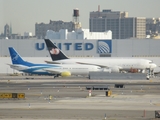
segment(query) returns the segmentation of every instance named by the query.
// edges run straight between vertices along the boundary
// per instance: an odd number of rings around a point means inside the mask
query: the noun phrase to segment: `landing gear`
[[[147,73],[146,79],[149,80],[150,78],[150,77]]]
[[[148,71],[147,76],[149,76],[149,78],[153,78],[154,76],[154,69],[149,69],[151,68],[147,69]]]
[[[88,77],[90,80],[90,75]]]
[[[52,77],[55,79],[55,78],[60,76],[60,74],[56,74]]]

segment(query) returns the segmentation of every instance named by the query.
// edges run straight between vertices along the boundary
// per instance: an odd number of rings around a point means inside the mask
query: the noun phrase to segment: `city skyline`
[[[131,1],[127,0],[115,1],[117,2],[110,0],[99,0],[101,1],[93,0],[89,0],[84,2],[80,1],[70,0],[65,1],[63,0],[55,1],[57,0],[47,0],[43,1],[37,0],[30,1],[32,0],[13,0],[15,1],[7,0],[0,0],[0,14],[2,19],[0,21],[0,33],[4,33],[4,25],[8,24],[12,24],[12,33],[20,33],[22,36],[24,32],[32,32],[34,36],[35,34],[35,24],[43,22],[43,23],[47,23],[51,20],[55,21],[62,20],[66,22],[72,21],[73,9],[78,8],[80,12],[80,16],[79,19],[82,24],[82,28],[89,28],[89,13],[93,11],[97,11],[98,9],[98,5],[100,5],[100,10],[106,9],[110,9],[113,11],[125,11],[129,13],[129,17],[145,17],[149,18],[156,17],[156,18],[160,17],[159,14],[159,9],[160,1],[158,0],[154,0],[154,2],[149,0],[140,0],[142,1],[137,0]]]

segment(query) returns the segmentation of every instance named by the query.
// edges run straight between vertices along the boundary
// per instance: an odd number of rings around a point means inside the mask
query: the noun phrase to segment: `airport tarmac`
[[[160,79],[144,80],[90,80],[86,78],[78,78],[74,77],[70,78],[60,78],[54,79],[50,76],[45,78],[45,77],[37,77],[31,76],[27,77],[13,77],[4,76],[0,78],[0,89],[1,93],[25,93],[25,99],[0,99],[0,119],[6,119],[10,120],[21,119],[40,119],[45,120],[49,119],[56,120],[102,120],[106,118],[106,120],[153,120],[155,117],[154,110],[160,110]],[[86,88],[86,86],[94,86],[97,85],[108,85],[113,94],[109,97],[105,96],[106,90],[91,90],[91,97],[89,97],[89,92]],[[114,84],[120,84],[118,83],[124,84],[126,88],[114,88]],[[53,97],[49,101],[49,95]]]

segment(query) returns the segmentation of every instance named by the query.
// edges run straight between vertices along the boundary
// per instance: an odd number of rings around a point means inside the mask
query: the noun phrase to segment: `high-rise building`
[[[134,18],[135,20],[135,36],[133,37],[138,38],[146,38],[146,18],[142,17],[138,17]]]
[[[135,38],[146,38],[146,18],[136,17],[128,17],[128,12],[113,11],[109,10],[103,10],[102,12],[99,10],[95,12],[90,12],[89,25],[90,31],[93,32],[103,32],[107,30],[111,30],[112,32],[112,38],[114,39],[118,39]]]
[[[4,27],[4,35],[5,37],[9,37],[10,35],[10,28],[8,24],[7,23]]]
[[[154,36],[158,36],[160,33],[160,18],[147,18],[146,21],[146,34],[149,35]]]

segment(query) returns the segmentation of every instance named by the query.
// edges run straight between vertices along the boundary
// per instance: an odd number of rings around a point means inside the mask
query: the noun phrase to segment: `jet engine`
[[[64,71],[66,72],[62,72],[61,75],[62,77],[66,77],[71,76],[71,73],[68,71]]]
[[[110,68],[103,68],[102,70],[103,72],[114,73],[119,73],[120,71],[118,67],[114,67]]]
[[[109,68],[111,69],[111,73],[119,73],[120,71],[121,70],[117,67],[111,67],[113,68]]]

